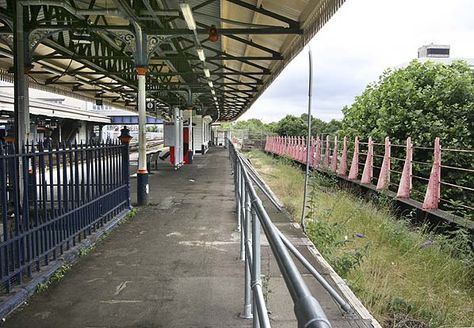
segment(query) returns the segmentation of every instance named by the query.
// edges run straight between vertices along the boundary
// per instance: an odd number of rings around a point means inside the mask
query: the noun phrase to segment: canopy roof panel
[[[31,64],[28,73],[31,83],[46,89],[64,94],[91,99],[99,99],[116,106],[131,109],[136,107],[137,76],[135,66],[148,66],[147,83],[147,97],[157,103],[158,111],[169,111],[172,106],[178,105],[187,107],[194,106],[203,114],[212,116],[215,120],[232,121],[245,112],[312,37],[330,18],[345,0],[293,1],[263,0],[187,0],[196,26],[195,30],[190,30],[178,0],[75,0],[61,1],[41,0],[0,0],[0,75],[11,80],[13,45],[12,29],[15,15],[15,4],[20,1],[24,7],[25,36],[29,50],[28,60]],[[146,41],[146,60],[137,60],[137,26],[142,30],[144,37],[140,39]],[[218,39],[211,41],[212,27],[216,28]]]

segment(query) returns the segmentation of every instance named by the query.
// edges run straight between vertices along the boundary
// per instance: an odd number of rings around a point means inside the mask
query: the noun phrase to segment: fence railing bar
[[[447,169],[463,171],[467,172],[474,173],[474,169],[470,169],[466,168],[457,167],[445,165],[441,165],[441,168],[445,168]]]
[[[470,149],[457,149],[447,148],[443,148],[443,151],[456,152],[470,153],[474,153],[474,150]]]
[[[412,177],[418,179],[426,181],[429,181],[429,178],[427,178],[415,175],[412,175]]]
[[[446,182],[441,180],[440,182],[443,186],[444,185],[457,188],[470,191],[474,191],[474,188],[472,188],[464,186],[454,184]]]
[[[322,286],[341,307],[346,313],[353,313],[353,309],[335,290],[327,281],[309,262],[276,226],[274,226],[283,242],[290,251],[301,263],[315,278]]]

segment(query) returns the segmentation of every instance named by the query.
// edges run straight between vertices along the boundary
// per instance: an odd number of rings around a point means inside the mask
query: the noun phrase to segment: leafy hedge
[[[474,145],[474,73],[465,62],[459,61],[449,64],[434,63],[430,61],[423,63],[414,60],[407,67],[385,71],[377,82],[370,84],[361,95],[357,97],[352,105],[343,109],[344,117],[340,134],[353,137],[358,135],[362,140],[372,136],[376,142],[383,142],[384,136],[389,136],[393,144],[404,144],[407,137],[411,137],[414,146],[433,147],[434,138],[439,137],[443,148],[448,149],[472,149]],[[474,207],[474,193],[457,188],[443,186],[441,198],[449,200],[445,208],[459,215],[472,216],[472,212],[463,208],[460,204]],[[466,153],[442,151],[442,165],[474,169],[474,153]],[[474,186],[474,174],[456,170],[442,169],[442,181],[473,188]],[[427,149],[415,148],[414,161],[432,163],[433,152]],[[415,168],[421,176],[429,176],[430,166],[418,164]],[[392,156],[405,157],[400,148],[399,153],[395,152]]]

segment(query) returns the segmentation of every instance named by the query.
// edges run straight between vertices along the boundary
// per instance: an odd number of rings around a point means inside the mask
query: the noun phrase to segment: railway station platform
[[[252,320],[240,318],[244,295],[244,264],[239,258],[239,243],[240,233],[236,231],[237,221],[233,174],[227,148],[211,148],[207,155],[196,157],[194,163],[175,171],[173,167],[163,162],[150,178],[150,205],[138,209],[136,216],[124,222],[86,256],[82,257],[60,281],[51,285],[48,289],[33,296],[27,304],[10,316],[2,327],[252,327]],[[334,278],[334,273],[315,256],[313,247],[298,228],[282,213],[273,208],[267,199],[262,197],[262,202],[275,224],[328,281],[356,309],[353,315],[346,315],[316,280],[301,265],[297,265],[313,295],[321,305],[333,327],[372,327],[370,316],[346,289],[343,283]],[[272,327],[297,327],[296,319],[291,299],[267,241],[262,235],[262,274],[266,276],[267,303]]]

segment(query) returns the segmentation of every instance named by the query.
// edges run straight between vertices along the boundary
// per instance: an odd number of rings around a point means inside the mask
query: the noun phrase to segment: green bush
[[[449,65],[430,62],[421,63],[415,60],[404,68],[385,71],[377,82],[370,84],[361,95],[357,97],[352,105],[343,109],[342,134],[352,137],[358,136],[365,141],[370,135],[376,142],[382,142],[386,136],[390,137],[392,144],[405,144],[406,138],[410,136],[415,146],[432,148],[435,137],[439,137],[443,148],[471,149],[474,143],[474,81],[474,74],[466,62],[458,61]],[[441,198],[448,200],[443,203],[444,209],[459,215],[472,218],[474,214],[461,205],[474,206],[474,193],[443,185]],[[444,165],[474,169],[474,154],[446,151],[442,152],[442,161]],[[426,149],[415,149],[414,154],[414,174],[423,177],[429,176],[432,161],[433,151]],[[443,169],[442,180],[450,183],[471,188],[474,184],[474,175],[451,169]],[[420,192],[413,197],[422,198],[426,182],[414,179],[414,190]],[[405,158],[404,150],[393,147],[392,157]],[[396,169],[400,171],[401,162]]]

